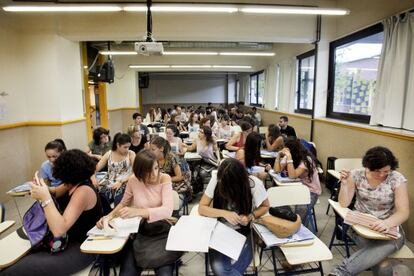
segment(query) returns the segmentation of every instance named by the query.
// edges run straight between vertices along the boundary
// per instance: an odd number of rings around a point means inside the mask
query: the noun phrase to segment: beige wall
[[[310,129],[311,121],[310,116],[304,115],[293,114],[275,111],[264,109],[258,109],[258,112],[261,114],[263,125],[266,126],[270,124],[277,124],[280,116],[284,115],[288,116],[289,120],[289,125],[295,128],[295,130],[299,138],[302,138],[308,140],[310,139]]]
[[[77,122],[54,126],[29,126],[12,128],[8,129],[0,130],[0,167],[2,172],[0,179],[0,203],[11,199],[5,193],[10,189],[33,178],[34,172],[40,168],[42,162],[46,160],[44,149],[45,145],[50,141],[56,138],[62,138],[68,148],[79,148],[85,150],[87,143],[86,124],[84,120]]]
[[[112,137],[118,132],[122,132],[126,133],[127,131],[128,126],[132,124],[133,122],[132,117],[133,113],[138,112],[139,112],[139,109],[131,109],[127,108],[125,109],[114,110],[110,110],[108,111],[109,117],[109,126],[111,137]]]

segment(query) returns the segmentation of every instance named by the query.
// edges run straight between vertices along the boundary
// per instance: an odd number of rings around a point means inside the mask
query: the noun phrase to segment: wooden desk
[[[331,260],[334,257],[329,249],[319,238],[315,236],[314,242],[312,244],[304,246],[279,246],[289,264],[294,265]]]
[[[31,248],[31,245],[29,240],[22,239],[15,230],[14,232],[10,234],[4,238],[0,240],[0,269],[2,269],[12,265],[15,263],[28,253]]]
[[[369,239],[384,240],[391,240],[393,239],[389,237],[380,233],[363,226],[355,224],[351,226],[356,233],[362,237]],[[328,199],[328,201],[330,205],[342,218],[346,218],[347,212],[351,210],[350,209],[342,207],[341,207],[339,203],[330,199]]]
[[[7,230],[8,229],[16,223],[13,221],[5,221],[1,223],[0,224],[0,234]]]
[[[128,239],[128,237],[113,237],[109,239],[105,240],[88,240],[93,237],[89,237],[81,244],[80,248],[81,252],[91,254],[114,254],[122,250]]]

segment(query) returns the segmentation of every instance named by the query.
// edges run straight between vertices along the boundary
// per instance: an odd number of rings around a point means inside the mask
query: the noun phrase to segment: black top
[[[67,232],[69,240],[69,242],[82,242],[86,239],[86,235],[89,230],[94,227],[96,223],[103,215],[101,203],[97,192],[90,180],[80,183],[78,187],[85,185],[93,189],[96,195],[97,199],[95,206],[91,209],[83,212],[77,220]],[[58,199],[60,209],[64,212],[71,199],[71,195],[67,193]]]
[[[131,143],[131,145],[129,149],[130,150],[135,152],[136,153],[137,153],[144,148],[144,146],[147,141],[147,140],[146,136],[142,135],[141,138],[140,144],[136,145],[136,146]]]
[[[288,125],[287,125],[286,129],[282,129],[281,127],[280,131],[282,135],[283,134],[287,136],[288,137],[297,137],[296,133],[294,128]]]

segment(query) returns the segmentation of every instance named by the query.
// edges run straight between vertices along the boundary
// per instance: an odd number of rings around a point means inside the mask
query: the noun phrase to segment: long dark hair
[[[309,179],[312,179],[313,174],[315,169],[316,163],[315,157],[308,151],[306,150],[300,142],[300,140],[296,138],[290,137],[285,140],[285,147],[287,147],[290,151],[295,169],[299,166],[302,161],[305,165],[307,169]]]
[[[166,127],[166,129],[171,129],[174,134],[174,137],[179,137],[179,131],[176,125],[174,124],[168,124]]]
[[[268,142],[273,143],[280,135],[281,137],[280,127],[274,124],[270,124],[268,127],[268,136],[270,139],[270,141]]]
[[[118,132],[114,137],[114,138],[111,151],[116,151],[117,147],[117,144],[122,145],[133,142],[132,141],[131,136],[127,134]]]
[[[261,146],[262,138],[260,134],[255,132],[252,132],[247,136],[244,150],[245,152],[245,162],[246,168],[249,168],[259,163],[260,161],[260,150]]]
[[[202,129],[204,134],[206,138],[207,144],[211,144],[215,142],[214,141],[212,135],[212,131],[210,127],[206,126],[201,126],[201,130]]]
[[[93,140],[96,145],[100,145],[100,137],[103,133],[104,134],[109,136],[109,140],[110,142],[109,130],[106,129],[102,127],[100,127],[96,128],[93,132]]]
[[[197,113],[192,112],[190,115],[189,120],[189,125],[191,126],[195,125],[193,124],[198,122],[193,122],[193,119],[196,114]]]
[[[251,189],[253,184],[248,175],[247,172],[243,166],[238,160],[231,158],[224,160],[221,164],[218,169],[217,178],[217,188],[215,192],[223,201],[219,207],[219,208],[224,209],[228,206],[234,206],[239,214],[247,215],[252,212],[252,196]]]

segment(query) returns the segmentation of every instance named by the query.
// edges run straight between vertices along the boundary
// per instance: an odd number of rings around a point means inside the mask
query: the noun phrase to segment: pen
[[[111,237],[107,236],[97,236],[95,237],[90,237],[86,240],[88,241],[99,240],[108,240],[112,239]]]

